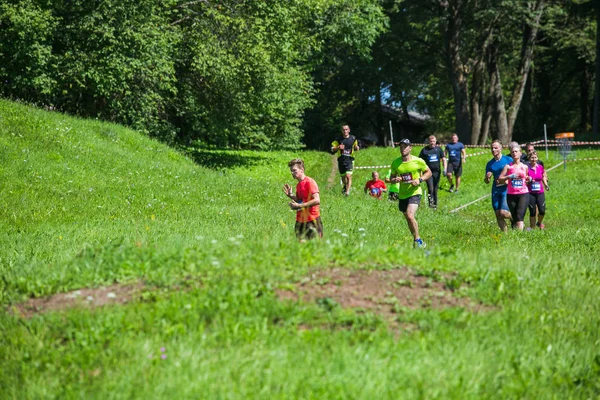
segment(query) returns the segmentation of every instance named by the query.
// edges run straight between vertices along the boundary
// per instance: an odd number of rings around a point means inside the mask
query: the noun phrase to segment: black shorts
[[[404,199],[399,199],[399,210],[404,213],[406,212],[409,204],[415,204],[419,205],[421,200],[421,195],[417,195]]]
[[[317,237],[322,238],[323,236],[323,227],[322,222],[320,217],[315,218],[317,219],[304,223],[296,221],[295,228],[296,235],[299,240],[306,239],[310,240]]]
[[[460,161],[456,162],[448,162],[447,167],[446,173],[449,174],[454,174],[454,176],[459,177],[462,175],[462,163],[463,162]]]
[[[338,166],[339,172],[341,175],[352,174],[354,157],[345,156],[341,156],[339,157],[338,158]]]
[[[531,193],[530,191],[529,198],[529,209],[530,217],[536,216],[536,205],[539,215],[545,215],[545,204],[546,206],[545,197],[545,192],[537,193]]]
[[[523,194],[507,194],[507,201],[508,205],[512,218],[512,223],[514,224],[517,222],[523,222],[526,211],[529,204],[529,193]]]
[[[391,192],[390,190],[389,195],[389,199],[394,201],[399,199],[398,194],[397,192]]]

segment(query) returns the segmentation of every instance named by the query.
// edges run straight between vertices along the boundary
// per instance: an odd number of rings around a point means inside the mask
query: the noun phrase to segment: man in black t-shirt
[[[353,158],[354,151],[358,151],[359,147],[357,139],[352,135],[350,135],[350,127],[346,124],[342,126],[342,136],[335,139],[332,143],[331,152],[334,153],[339,152],[338,161],[338,167],[341,177],[343,186],[342,193],[346,196],[348,196],[350,192],[352,181],[353,166],[354,156]]]
[[[443,150],[437,145],[436,136],[432,135],[428,137],[429,145],[424,147],[419,154],[419,158],[424,160],[432,173],[432,177],[426,180],[428,190],[429,208],[437,208],[438,202],[438,189],[442,171],[441,166],[443,166],[444,175],[447,168],[447,161]]]
[[[525,151],[521,156],[521,162],[527,164],[529,163],[529,155],[530,155],[535,151],[535,147],[532,143],[528,142],[525,146]],[[538,159],[537,163],[543,167],[544,167],[544,162]]]

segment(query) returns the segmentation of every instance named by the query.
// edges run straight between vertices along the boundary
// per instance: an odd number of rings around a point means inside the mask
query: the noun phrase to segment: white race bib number
[[[438,158],[437,154],[433,154],[435,155],[430,155],[429,157],[429,161],[432,162],[438,162]]]
[[[516,188],[519,188],[523,186],[523,179],[519,178],[520,179],[512,179],[512,186]]]
[[[412,175],[412,173],[406,173],[401,175],[401,178],[403,182],[411,182],[413,180]]]
[[[541,183],[537,181],[533,181],[531,185],[531,191],[536,192],[542,191],[541,190]]]

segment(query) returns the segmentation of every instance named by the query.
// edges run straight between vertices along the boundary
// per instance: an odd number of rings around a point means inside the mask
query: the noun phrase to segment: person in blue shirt
[[[458,192],[460,184],[460,178],[462,174],[462,167],[465,162],[466,153],[464,145],[458,141],[458,137],[456,133],[454,133],[451,138],[451,143],[446,144],[445,151],[448,160],[447,165],[446,175],[450,184],[449,192]],[[457,186],[454,185],[452,177],[454,174]]]
[[[493,157],[486,165],[486,174],[483,181],[487,184],[492,183],[492,193],[491,191],[492,204],[496,217],[499,228],[506,233],[508,229],[505,219],[511,219],[511,215],[509,211],[507,200],[507,185],[499,183],[498,179],[505,166],[510,164],[514,161],[512,158],[502,154],[502,145],[500,141],[494,140],[491,146],[491,150]]]

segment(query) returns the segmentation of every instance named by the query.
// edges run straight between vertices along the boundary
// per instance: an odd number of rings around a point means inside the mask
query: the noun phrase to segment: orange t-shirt
[[[296,189],[296,197],[300,199],[302,203],[312,200],[312,195],[319,192],[318,186],[312,178],[306,176],[302,181],[297,184]],[[304,223],[314,220],[320,216],[320,209],[319,205],[303,208],[297,211],[296,221]]]

